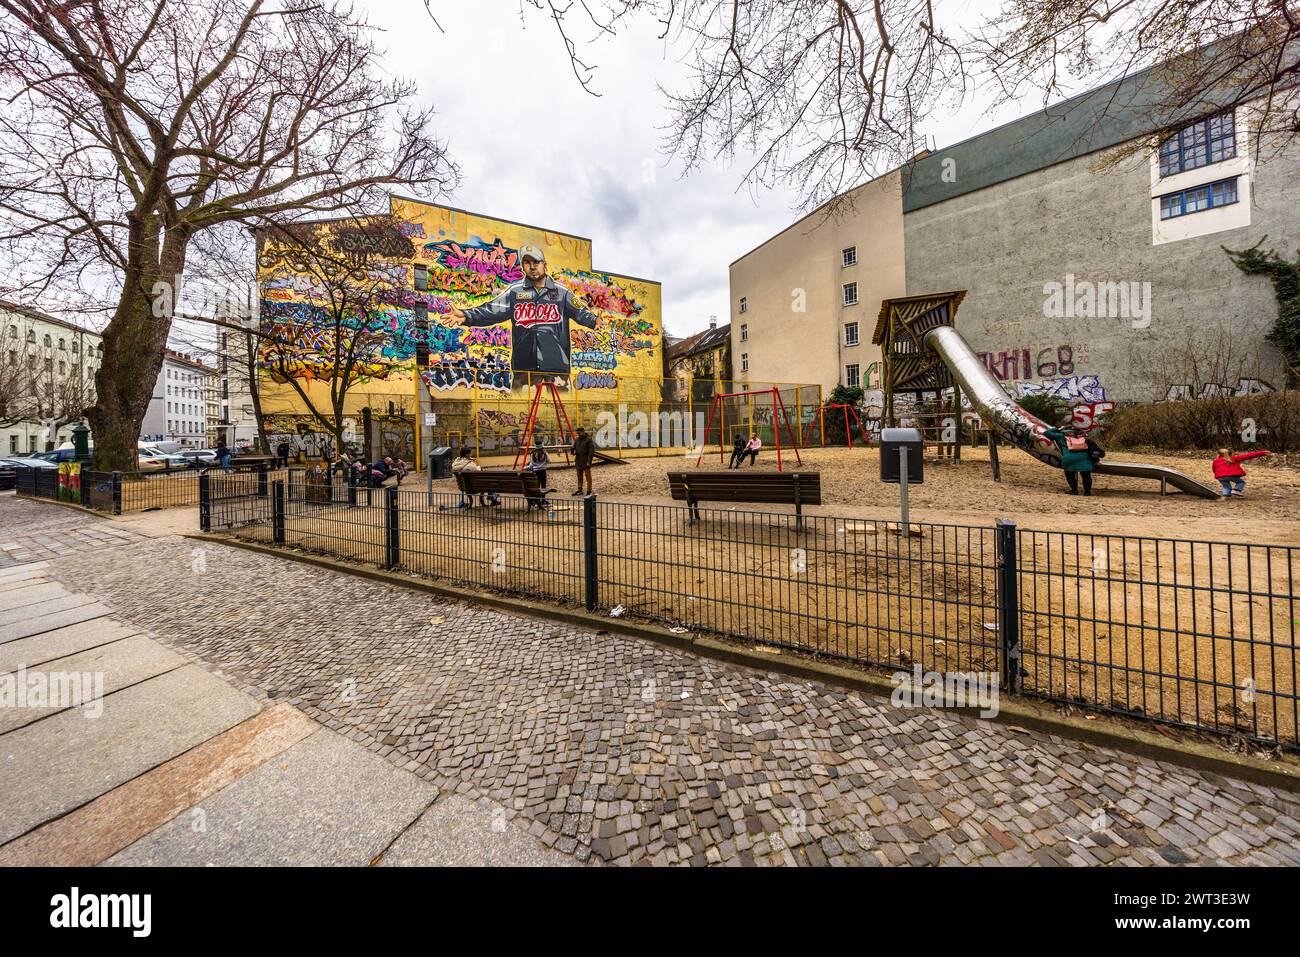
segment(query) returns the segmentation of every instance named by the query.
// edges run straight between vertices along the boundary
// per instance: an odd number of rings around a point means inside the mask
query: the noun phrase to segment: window
[[[9,449],[10,453],[18,453],[18,435],[11,435],[10,438]]]
[[[845,385],[848,387],[855,387],[860,385],[860,366],[857,364],[850,364],[845,366]]]
[[[1161,176],[1167,176],[1219,162],[1235,157],[1235,120],[1233,111],[1229,111],[1192,124],[1169,137],[1161,143],[1159,150]]]
[[[749,368],[749,357],[747,353],[742,353],[741,358],[741,372],[747,372]]]
[[[859,342],[859,325],[856,321],[844,324],[844,346],[856,346]]]
[[[857,282],[844,283],[842,289],[843,301],[843,305],[849,306],[858,304]]]
[[[49,348],[52,346],[52,340],[50,335],[46,334],[43,338],[43,343],[44,347]]]
[[[1218,207],[1234,204],[1238,201],[1237,186],[1237,178],[1207,184],[1160,197],[1160,218],[1164,220]]]
[[[66,351],[66,342],[62,337],[58,341],[58,349],[61,350]]]
[[[741,297],[739,301],[739,313],[746,313],[748,308],[747,297]]]
[[[31,344],[35,344],[36,340],[36,335],[34,330],[29,330],[27,336],[27,342]]]
[[[60,375],[66,374],[66,364],[64,361],[60,360],[58,364],[58,371]]]
[[[416,264],[413,271],[414,287],[417,290],[424,290],[428,288],[428,281],[427,266],[420,264]]]
[[[740,341],[748,341],[748,328],[747,324],[741,324],[740,329]]]
[[[847,267],[855,265],[857,261],[856,245],[842,249],[842,266]]]

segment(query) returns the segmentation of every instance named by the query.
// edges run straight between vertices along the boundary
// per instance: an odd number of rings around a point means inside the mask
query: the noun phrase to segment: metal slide
[[[945,364],[971,404],[987,424],[997,429],[1008,441],[1047,464],[1059,469],[1060,463],[1057,445],[1042,434],[1049,426],[1022,408],[1012,400],[955,328],[941,324],[926,332],[922,341],[923,347],[935,353]],[[1170,485],[1184,492],[1206,498],[1219,499],[1218,491],[1175,469],[1144,463],[1103,461],[1095,464],[1095,471],[1102,474],[1151,479]]]

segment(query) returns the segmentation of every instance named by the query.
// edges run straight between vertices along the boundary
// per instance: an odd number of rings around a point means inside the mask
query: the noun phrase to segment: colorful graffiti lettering
[[[1046,394],[1071,403],[1079,402],[1090,403],[1103,402],[1107,400],[1106,390],[1101,384],[1099,374],[1086,374],[1054,379],[1044,379],[1039,382],[1030,381],[1017,383],[1016,390],[1019,396],[1038,394]]]
[[[436,254],[439,264],[452,270],[474,273],[507,283],[519,282],[523,277],[516,250],[506,247],[499,238],[489,245],[476,236],[473,241],[463,244],[450,240],[428,243],[423,247],[427,251]]]
[[[643,308],[623,289],[614,283],[610,277],[601,274],[581,273],[570,270],[561,270],[557,275],[557,280],[562,282],[572,290],[575,295],[591,309],[608,312],[615,312],[626,317],[638,316]],[[650,334],[656,331],[651,323],[638,320],[634,325],[638,327],[630,333]]]
[[[572,364],[576,366],[583,366],[606,370],[612,370],[616,368],[617,362],[616,356],[609,352],[587,351],[574,352],[572,358]]]
[[[616,389],[618,385],[617,378],[613,373],[580,371],[574,380],[577,388],[582,389]]]
[[[1078,363],[1086,362],[1086,346],[1063,344],[1041,348],[1035,352],[1030,346],[1020,346],[997,352],[979,352],[978,356],[993,375],[1001,381],[1040,378],[1066,377],[1076,374]]]
[[[453,271],[431,267],[427,273],[429,289],[450,293],[462,293],[474,297],[490,295],[495,289],[496,282],[495,277],[475,272]]]
[[[507,358],[504,365],[489,356],[482,359],[467,358],[449,362],[443,362],[421,371],[420,376],[427,388],[436,391],[446,391],[457,388],[471,386],[503,392],[510,392],[512,377]]]
[[[1082,403],[1073,407],[1071,411],[1071,426],[1083,430],[1091,430],[1098,425],[1101,417],[1115,408],[1115,402],[1106,401],[1094,403]]]
[[[503,326],[490,326],[486,327],[473,327],[464,330],[464,343],[471,345],[481,345],[508,348],[511,344],[509,328]]]

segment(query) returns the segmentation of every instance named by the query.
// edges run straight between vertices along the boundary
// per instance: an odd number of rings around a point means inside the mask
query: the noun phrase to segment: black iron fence
[[[206,471],[229,475],[251,476],[264,487],[272,475],[284,475],[283,471],[275,472],[264,461],[247,465],[234,465],[228,474],[217,468],[139,472],[111,472],[86,469],[63,470],[62,478],[59,469],[19,469],[15,491],[20,495],[69,502],[112,514],[198,505],[200,499],[199,478]]]
[[[684,506],[600,502],[595,497],[543,501],[508,495],[469,499],[457,494],[352,487],[340,477],[289,469],[283,479],[209,474],[201,480],[203,529],[484,588],[756,642],[763,646],[906,672],[983,673],[994,676],[1005,693],[1016,693],[1298,749],[1296,578],[1300,569],[1300,548],[1036,531],[1001,522],[996,527],[913,523],[905,536],[893,521],[805,515],[802,528],[786,513],[702,508],[696,522]]]

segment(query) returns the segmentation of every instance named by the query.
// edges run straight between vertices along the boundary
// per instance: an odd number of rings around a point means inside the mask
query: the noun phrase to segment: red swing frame
[[[848,448],[852,450],[852,435],[848,420],[850,413],[858,427],[860,435],[868,448],[871,447],[870,437],[863,426],[855,408],[851,405],[842,403],[832,403],[819,409],[819,416],[810,421],[803,437],[803,445],[807,448],[809,435],[814,424],[821,420],[821,445],[825,448],[825,426],[824,417],[826,408],[843,410]]]
[[[570,447],[575,439],[575,435],[561,398],[553,381],[548,380],[536,383],[534,396],[526,424],[524,438],[517,451],[513,466],[514,472],[519,470],[521,456],[526,464],[531,451],[534,428],[539,410],[543,389],[549,388],[556,412],[557,427],[561,421],[567,431],[567,436]],[[565,454],[567,464],[569,460],[567,448]]]
[[[724,412],[721,403],[728,398],[770,395],[773,397],[774,420],[774,431],[777,451],[778,471],[782,471],[782,452],[780,420],[784,419],[791,446],[795,454],[798,464],[802,465],[797,436],[791,426],[789,416],[778,389],[774,388],[763,390],[715,394],[712,401],[699,456],[695,466],[700,467],[705,450],[705,445],[716,410],[720,413]],[[722,429],[722,414],[720,414],[719,462],[724,462],[724,437]],[[776,418],[778,408],[780,418]]]

